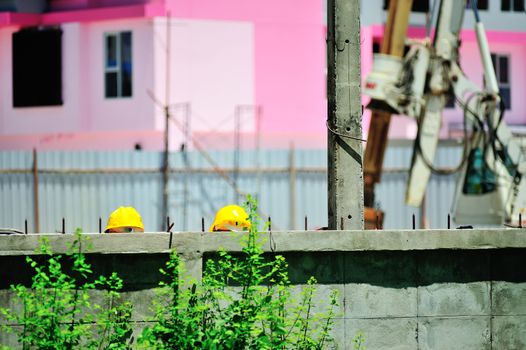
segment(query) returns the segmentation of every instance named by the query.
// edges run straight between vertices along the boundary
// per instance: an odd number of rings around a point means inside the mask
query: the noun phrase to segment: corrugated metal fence
[[[78,226],[86,232],[98,232],[100,217],[103,227],[110,212],[121,205],[132,205],[141,213],[147,231],[155,231],[165,227],[166,220],[161,218],[162,180],[160,169],[162,164],[162,152],[38,152],[35,172],[33,152],[0,152],[0,227],[11,227],[24,231],[26,219],[29,232],[35,232],[37,211],[40,232],[62,232],[63,218],[66,232],[72,232]],[[272,216],[273,229],[303,229],[307,215],[309,230],[327,225],[327,155],[325,150],[269,150],[265,151],[242,151],[239,156],[238,188],[244,193],[251,193],[258,199],[262,213]],[[173,152],[170,159],[171,171],[169,178],[169,217],[175,224],[174,231],[200,231],[203,217],[207,230],[217,209],[226,204],[240,201],[234,190],[214,170],[212,165],[196,150],[185,154]],[[386,212],[385,228],[408,228],[412,226],[412,214],[416,215],[418,228],[422,209],[404,206],[405,183],[412,150],[409,143],[394,143],[388,149],[384,164],[385,170],[376,195],[378,206]],[[455,176],[438,177],[433,175],[428,188],[424,210],[429,228],[445,228],[453,197]],[[461,148],[450,143],[441,145],[437,157],[437,166],[453,167],[460,157]],[[220,151],[208,153],[230,176],[234,175],[234,152]],[[35,181],[38,177],[38,210],[35,209]]]

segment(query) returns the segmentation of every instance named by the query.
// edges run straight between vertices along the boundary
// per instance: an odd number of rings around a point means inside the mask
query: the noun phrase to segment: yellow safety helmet
[[[212,231],[241,231],[246,229],[250,229],[251,225],[247,214],[243,208],[237,205],[227,205],[219,210],[216,215],[214,221],[209,230]]]
[[[144,232],[144,228],[141,216],[134,207],[120,207],[110,214],[104,233],[112,229],[123,228],[128,227],[136,229],[139,231]]]

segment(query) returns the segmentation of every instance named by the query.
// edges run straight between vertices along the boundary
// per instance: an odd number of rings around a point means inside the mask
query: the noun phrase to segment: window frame
[[[122,52],[122,34],[126,33],[130,33],[130,61],[132,64],[132,72],[133,70],[133,32],[130,30],[125,30],[121,31],[112,31],[104,33],[103,43],[104,51],[103,49],[104,83],[104,98],[108,99],[125,98],[133,98],[133,74],[131,74],[130,88],[130,95],[128,96],[123,95],[123,91]],[[116,73],[117,79],[116,96],[108,96],[108,92],[106,87],[107,81],[107,73]],[[108,38],[113,37],[115,41],[115,67],[108,66],[109,51],[108,46]]]
[[[427,13],[431,10],[430,1],[431,0],[424,0],[427,2],[425,6],[424,5],[422,10],[419,9],[419,5],[422,5],[422,2],[419,2],[413,1],[411,9],[411,12],[416,13]],[[388,11],[389,5],[389,0],[384,0],[382,6],[383,11]]]
[[[509,89],[509,103],[505,105],[505,110],[511,110],[512,101],[512,97],[511,95],[512,91],[511,80],[511,56],[509,53],[507,54],[492,52],[490,53],[492,60],[492,62],[495,72],[497,83],[499,90],[499,95],[502,88]],[[507,62],[507,82],[502,82],[501,78],[500,69],[501,71],[500,62],[500,58],[506,58]]]
[[[480,1],[478,1],[476,2],[477,10],[484,11],[488,11],[489,9],[489,0],[485,0],[485,1],[482,5]],[[466,9],[472,9],[472,7],[471,0],[468,0],[466,3]]]
[[[523,7],[521,8],[516,8],[515,5],[515,0],[505,0],[501,0],[501,4],[500,8],[501,12],[507,12],[511,13],[516,12],[525,12],[526,10],[524,0],[518,0],[521,1],[521,5],[518,7]],[[507,7],[507,9],[504,9],[504,2],[506,1]]]

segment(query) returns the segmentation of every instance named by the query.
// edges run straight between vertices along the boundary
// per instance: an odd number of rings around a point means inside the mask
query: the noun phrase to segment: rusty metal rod
[[[33,149],[33,169],[32,167],[33,175],[33,193],[34,215],[34,220],[35,224],[34,228],[36,234],[40,232],[39,221],[39,183],[38,172],[39,174],[38,165],[38,155],[36,149]]]

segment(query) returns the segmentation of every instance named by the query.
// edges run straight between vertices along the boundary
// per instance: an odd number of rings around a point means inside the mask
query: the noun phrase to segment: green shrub
[[[249,198],[247,205],[252,226],[242,243],[242,252],[240,256],[235,256],[223,250],[219,251],[216,259],[209,259],[205,265],[201,282],[190,282],[183,274],[183,267],[180,259],[176,252],[172,252],[165,268],[161,272],[167,279],[160,284],[162,292],[156,305],[155,324],[144,329],[138,343],[149,349],[325,349],[334,347],[334,341],[330,335],[337,305],[337,291],[332,291],[326,313],[313,313],[315,288],[315,279],[311,278],[298,299],[292,298],[286,260],[280,254],[268,260],[264,256],[258,229],[259,220],[256,202]]]
[[[108,278],[101,276],[93,281],[91,266],[87,261],[82,249],[88,239],[77,229],[76,238],[66,255],[53,255],[47,237],[41,237],[41,246],[37,252],[46,262],[40,262],[29,256],[25,257],[27,262],[35,271],[30,288],[20,284],[11,286],[19,302],[23,305],[23,312],[19,313],[3,308],[0,311],[8,320],[20,326],[15,328],[4,325],[3,328],[8,332],[15,331],[23,349],[71,349],[75,348],[94,349],[128,349],[127,341],[131,334],[131,328],[129,322],[131,314],[131,305],[127,303],[115,304],[119,297],[119,291],[122,287],[122,280],[114,273]],[[97,304],[91,304],[90,292],[96,288],[104,289],[104,299],[109,306],[105,308]],[[64,267],[68,261],[71,265],[70,270]]]

